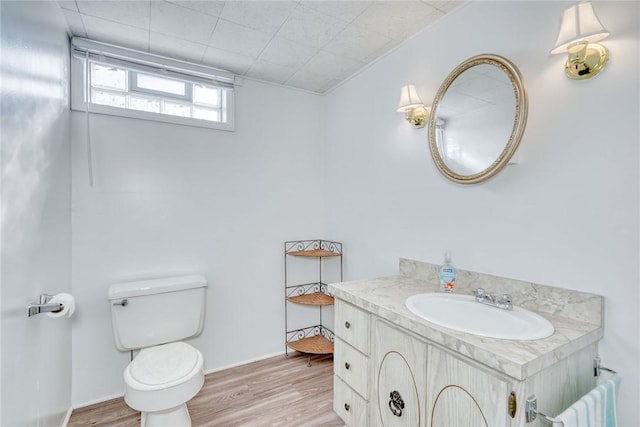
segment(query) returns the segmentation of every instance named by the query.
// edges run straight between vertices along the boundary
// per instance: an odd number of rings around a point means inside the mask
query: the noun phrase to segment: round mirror
[[[483,181],[495,175],[507,164],[517,149],[524,131],[527,117],[527,96],[522,77],[516,66],[507,59],[497,55],[486,54],[472,57],[455,68],[444,81],[438,91],[434,100],[429,121],[429,146],[434,161],[440,171],[448,178],[459,183],[470,184]]]

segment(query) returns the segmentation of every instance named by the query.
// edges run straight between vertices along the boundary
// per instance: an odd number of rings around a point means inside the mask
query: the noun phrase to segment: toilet
[[[207,281],[201,274],[112,284],[109,288],[108,297],[111,306],[112,322],[115,344],[119,351],[141,350],[124,371],[125,392],[124,398],[129,407],[142,412],[141,427],[165,426],[180,427],[192,425],[186,403],[198,393],[204,382],[203,357],[200,351],[181,340],[198,335],[202,331],[204,322]]]

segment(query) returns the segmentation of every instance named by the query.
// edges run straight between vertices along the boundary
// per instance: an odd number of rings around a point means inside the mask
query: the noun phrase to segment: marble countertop
[[[518,380],[523,380],[565,358],[571,354],[601,339],[603,335],[602,321],[587,321],[579,316],[568,316],[566,311],[537,310],[529,304],[524,308],[536,312],[550,321],[555,329],[554,334],[548,338],[530,341],[522,341],[487,338],[448,329],[429,322],[411,313],[405,306],[405,300],[411,295],[429,292],[439,292],[439,287],[433,278],[419,278],[402,274],[368,280],[330,284],[327,290],[336,297],[361,308],[426,339]],[[455,293],[464,294],[471,294],[470,290],[464,286]],[[596,308],[600,297],[586,294],[589,300],[595,301]],[[518,299],[514,297],[514,305],[518,306]],[[582,309],[575,310],[585,313]],[[556,289],[548,287],[541,288]]]

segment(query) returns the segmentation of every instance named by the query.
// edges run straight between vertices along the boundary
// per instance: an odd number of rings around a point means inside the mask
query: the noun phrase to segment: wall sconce
[[[563,12],[560,30],[555,46],[551,53],[556,54],[568,52],[568,59],[565,65],[565,73],[571,79],[577,80],[590,78],[598,74],[604,67],[608,59],[608,50],[605,46],[595,43],[608,37],[610,33],[605,29],[594,12],[591,2],[580,2],[570,7]]]
[[[418,96],[414,85],[406,85],[402,87],[400,101],[396,112],[401,112],[405,113],[405,117],[412,127],[417,129],[425,127],[429,116],[429,112]]]

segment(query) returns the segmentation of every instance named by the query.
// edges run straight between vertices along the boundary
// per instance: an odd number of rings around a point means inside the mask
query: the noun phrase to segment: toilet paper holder
[[[61,310],[65,307],[60,303],[50,303],[51,299],[55,296],[46,294],[41,294],[38,303],[32,303],[28,305],[28,317],[30,317],[41,313],[52,312],[56,312]]]

